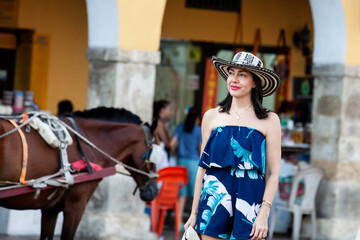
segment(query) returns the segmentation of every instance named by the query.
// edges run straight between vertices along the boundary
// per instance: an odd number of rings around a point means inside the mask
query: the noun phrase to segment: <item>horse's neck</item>
[[[102,121],[95,120],[91,120],[79,119],[78,121],[77,119],[79,131],[83,133],[87,139],[99,148],[111,156],[122,162],[126,160],[130,155],[133,150],[134,144],[137,142],[136,135],[138,139],[139,134],[138,134],[141,129],[140,125],[130,124],[126,124]],[[92,156],[97,155],[89,160],[95,162],[103,167],[114,166],[117,162],[112,161],[92,147],[86,149],[92,152]]]

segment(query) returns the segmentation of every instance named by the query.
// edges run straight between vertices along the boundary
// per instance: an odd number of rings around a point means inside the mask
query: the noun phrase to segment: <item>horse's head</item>
[[[131,174],[135,180],[140,191],[140,198],[144,201],[151,201],[158,195],[157,180],[156,165],[150,160],[151,158],[153,142],[153,138],[152,131],[153,127],[151,127],[147,124],[143,124],[145,125],[141,125],[142,129],[137,135],[138,139],[137,143],[133,145],[135,147],[131,152],[131,160],[133,166],[140,171],[129,170]]]

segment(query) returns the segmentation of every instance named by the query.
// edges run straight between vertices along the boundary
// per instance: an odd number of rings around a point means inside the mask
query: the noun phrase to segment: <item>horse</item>
[[[155,170],[154,164],[148,164],[143,157],[149,152],[151,147],[146,142],[146,135],[140,117],[124,109],[100,107],[71,114],[77,125],[77,132],[111,156],[134,169],[139,169],[143,172],[148,173]],[[62,210],[64,218],[61,235],[61,240],[69,240],[74,239],[76,231],[88,202],[102,178],[70,185],[66,188],[60,187],[52,189],[42,190],[35,200],[33,192],[0,199],[0,206],[7,208],[20,210],[27,209],[41,209],[41,229],[40,240],[53,239],[57,216]],[[24,132],[28,147],[28,159],[26,179],[35,179],[55,173],[61,168],[59,150],[50,147],[34,128]],[[22,164],[22,145],[19,134],[15,132],[0,139],[0,181],[18,182]],[[140,198],[144,201],[150,201],[156,197],[157,193],[156,178],[152,178],[140,172],[129,170],[140,191]],[[86,158],[104,168],[115,166],[116,162],[110,160],[83,141],[79,141]],[[68,162],[72,163],[80,159],[80,155],[77,141],[73,141],[73,144],[67,147]],[[7,132],[15,128],[5,119],[0,119],[0,133]],[[59,116],[60,120],[70,126],[72,126],[68,118]],[[150,133],[155,129],[154,125],[146,127]],[[74,139],[74,133],[69,130],[70,136]]]

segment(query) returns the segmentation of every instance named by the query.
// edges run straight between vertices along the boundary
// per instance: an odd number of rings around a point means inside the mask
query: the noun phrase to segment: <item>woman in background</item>
[[[200,115],[198,110],[193,106],[189,111],[187,115],[186,119],[184,123],[177,126],[170,144],[172,152],[174,153],[177,145],[177,164],[181,166],[185,166],[188,170],[188,174],[189,178],[188,184],[181,189],[179,193],[180,196],[179,201],[179,211],[180,225],[183,229],[183,214],[185,207],[187,197],[193,197],[196,177],[201,146],[201,138],[200,119]]]
[[[163,149],[164,152],[162,160],[157,164],[157,170],[164,168],[169,166],[169,160],[170,141],[171,139],[168,128],[169,126],[169,122],[171,118],[172,114],[172,107],[169,101],[165,100],[158,100],[160,101],[155,101],[153,105],[153,121],[157,121],[157,126],[154,132],[155,140],[156,143],[160,144]]]

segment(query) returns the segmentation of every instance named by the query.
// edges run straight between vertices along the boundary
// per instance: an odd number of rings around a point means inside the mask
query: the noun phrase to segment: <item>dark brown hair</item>
[[[190,108],[186,118],[185,121],[184,126],[184,130],[185,132],[189,132],[191,133],[195,125],[196,121],[196,119],[201,117],[199,112],[196,107],[191,107],[193,108]]]
[[[252,88],[251,93],[251,99],[255,113],[258,119],[262,119],[267,118],[269,110],[263,107],[262,105],[263,99],[261,85],[261,81],[258,76],[252,73],[251,73],[255,84],[255,88]],[[220,106],[219,112],[225,112],[229,114],[229,113],[231,106],[233,97],[232,97],[229,92],[226,97],[221,101],[217,104]]]

